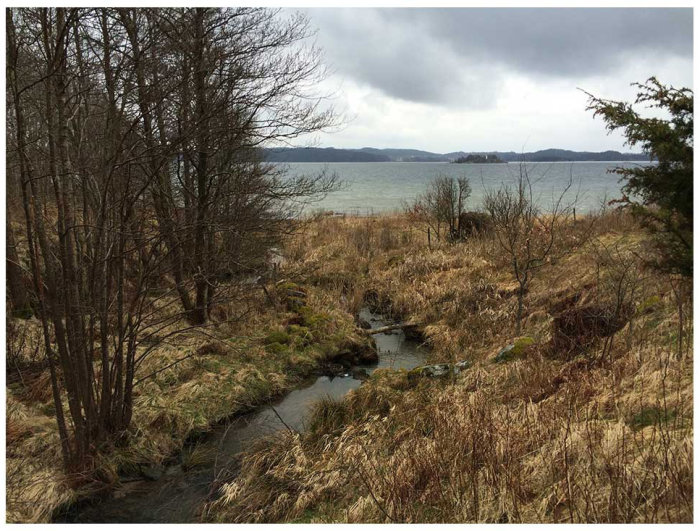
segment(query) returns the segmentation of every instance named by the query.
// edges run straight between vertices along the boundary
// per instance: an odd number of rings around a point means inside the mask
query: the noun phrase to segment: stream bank
[[[306,418],[317,400],[325,397],[340,398],[357,387],[375,370],[380,368],[411,369],[424,363],[428,353],[417,342],[407,339],[402,330],[374,335],[378,356],[377,363],[344,367],[337,374],[338,366],[331,373],[318,376],[273,403],[232,419],[224,425],[218,426],[199,440],[188,445],[172,463],[164,467],[154,467],[149,472],[150,480],[138,478],[123,482],[122,486],[107,498],[76,504],[53,521],[95,523],[182,523],[199,521],[198,511],[204,502],[215,494],[216,487],[224,474],[230,479],[231,471],[235,471],[239,453],[248,449],[259,440],[281,430],[288,429],[304,432]],[[381,328],[390,324],[381,316],[364,307],[359,314],[359,318],[369,323],[371,328]]]

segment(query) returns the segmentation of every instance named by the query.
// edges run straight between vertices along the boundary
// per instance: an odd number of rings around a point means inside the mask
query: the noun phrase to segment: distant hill
[[[421,150],[409,149],[382,149],[366,147],[359,149],[311,148],[273,148],[263,149],[264,159],[270,162],[452,162],[470,157],[479,157],[494,156],[498,159],[505,162],[539,162],[646,161],[650,160],[647,154],[640,153],[623,153],[616,151],[592,152],[581,152],[552,148],[528,153],[506,152],[472,152],[460,151],[441,154]]]
[[[381,149],[366,147],[358,150],[367,153],[381,154],[390,157],[392,161],[419,161],[423,162],[428,161],[444,161],[444,155],[421,150],[411,149],[393,149],[391,148]]]
[[[379,153],[367,152],[359,150],[353,150],[330,148],[274,148],[263,150],[265,160],[269,162],[389,162],[394,160],[387,155]]]
[[[516,162],[520,161],[533,162],[572,162],[595,161],[649,161],[649,155],[642,153],[623,153],[611,150],[602,152],[579,152],[568,150],[550,148],[534,152],[526,153],[507,152],[503,153],[497,152],[496,154],[502,159],[509,162]]]

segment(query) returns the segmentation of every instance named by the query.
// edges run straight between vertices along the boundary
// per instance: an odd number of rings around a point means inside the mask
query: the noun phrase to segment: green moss
[[[330,321],[331,317],[327,314],[322,312],[316,312],[309,307],[305,306],[298,309],[298,313],[301,318],[303,327],[304,326],[312,329],[316,329],[326,322]]]
[[[633,429],[638,430],[648,426],[668,422],[676,417],[676,411],[666,411],[656,407],[648,407],[643,409],[633,417],[628,423]]]
[[[287,291],[303,291],[298,284],[295,283],[290,281],[289,281],[279,284],[276,288],[278,292],[283,293]]]
[[[287,325],[286,330],[288,334],[293,335],[298,335],[302,333],[302,331],[308,331],[308,328],[299,325],[293,324],[289,324],[291,325]]]
[[[269,345],[275,343],[286,345],[290,343],[290,337],[286,332],[282,331],[273,331],[266,336],[264,340],[265,345]]]
[[[313,371],[316,366],[316,361],[306,353],[299,353],[291,356],[288,362],[286,371],[295,376],[303,377],[308,375]]]
[[[331,339],[325,339],[316,344],[319,350],[323,359],[329,359],[335,357],[339,350],[339,343]]]
[[[525,354],[528,348],[536,342],[532,337],[523,336],[515,340],[513,344],[502,349],[493,359],[493,363],[503,363],[524,357]]]
[[[513,351],[516,356],[523,354],[526,348],[534,344],[535,340],[531,337],[524,336],[519,338],[514,342],[514,346]]]
[[[287,350],[287,346],[282,344],[278,342],[273,342],[266,345],[265,348],[266,351],[272,354],[279,354],[286,351]]]
[[[292,324],[287,326],[287,332],[291,337],[291,341],[295,344],[304,347],[311,345],[315,339],[314,335],[308,327],[297,325]]]

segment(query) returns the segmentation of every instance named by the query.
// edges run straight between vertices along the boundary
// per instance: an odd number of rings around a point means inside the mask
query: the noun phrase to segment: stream
[[[303,432],[306,418],[316,401],[324,397],[340,398],[361,385],[361,381],[352,377],[350,372],[335,377],[321,376],[290,392],[273,404],[260,407],[250,413],[236,417],[224,425],[216,426],[199,444],[198,451],[209,452],[217,456],[201,466],[186,470],[179,462],[171,464],[154,476],[154,480],[137,479],[126,482],[111,496],[95,502],[75,504],[67,513],[57,517],[54,521],[96,523],[174,523],[199,522],[198,511],[209,495],[217,475],[222,469],[236,469],[236,456],[261,438],[287,428]],[[379,368],[411,369],[425,363],[428,352],[416,342],[407,339],[401,330],[374,335],[380,362],[371,366],[358,366],[369,374]],[[381,316],[363,308],[358,315],[375,329],[389,324]]]

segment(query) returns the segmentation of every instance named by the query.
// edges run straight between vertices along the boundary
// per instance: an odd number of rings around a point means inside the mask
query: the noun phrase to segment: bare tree
[[[140,146],[130,130],[134,117],[129,115],[124,86],[130,84],[130,73],[119,69],[115,77],[111,64],[111,37],[104,11],[41,8],[11,12],[7,18],[8,48],[8,82],[14,114],[27,237],[35,294],[38,301],[64,459],[67,469],[77,471],[91,467],[91,457],[102,442],[129,426],[132,413],[132,392],[140,336],[149,326],[148,286],[156,280],[154,263],[159,240],[148,235],[148,213],[138,205],[147,183],[129,162]],[[31,75],[20,67],[21,60],[31,54],[43,60],[45,68]],[[35,141],[29,146],[25,123],[32,121]],[[40,88],[44,101],[33,99],[32,87]],[[63,398],[65,392],[70,422],[65,417]],[[38,185],[41,181],[50,183],[49,188]]]
[[[326,174],[287,180],[276,167],[262,162],[258,146],[274,141],[287,141],[334,124],[335,118],[331,111],[319,109],[322,100],[309,90],[323,75],[318,50],[302,46],[310,34],[307,20],[298,14],[282,22],[275,11],[262,9],[195,9],[156,10],[122,9],[118,13],[128,35],[137,76],[138,104],[143,115],[154,117],[143,122],[142,135],[151,148],[150,169],[158,185],[152,188],[158,223],[169,250],[178,293],[189,320],[196,325],[207,322],[212,304],[230,299],[226,283],[220,281],[239,275],[255,276],[264,266],[267,252],[278,243],[279,236],[291,230],[300,206],[310,197],[323,195],[335,187],[335,178]],[[153,60],[152,54],[161,55],[169,60]]]
[[[521,162],[514,186],[503,184],[499,190],[487,190],[484,199],[484,208],[491,217],[498,243],[510,259],[512,272],[518,284],[516,322],[516,335],[520,335],[523,314],[524,298],[530,284],[539,269],[546,264],[554,249],[563,227],[567,222],[574,203],[564,204],[564,198],[572,184],[571,177],[562,192],[553,201],[551,208],[547,211],[542,210],[533,196],[533,189],[526,165]]]
[[[6,215],[6,264],[7,286],[9,296],[12,307],[12,314],[15,316],[27,317],[31,315],[32,311],[29,296],[24,281],[24,274],[19,259],[15,240],[14,231],[10,222],[9,211]]]
[[[255,9],[91,9],[35,8],[9,10],[7,20],[7,91],[12,120],[7,123],[13,178],[21,191],[33,293],[41,323],[65,467],[73,471],[88,470],[100,445],[123,434],[131,422],[136,370],[159,342],[191,326],[205,324],[213,302],[233,299],[241,281],[270,267],[268,253],[284,234],[298,227],[295,218],[308,200],[334,188],[335,179],[325,174],[292,180],[260,159],[259,148],[264,142],[293,138],[332,123],[333,113],[319,109],[320,99],[309,98],[304,86],[319,72],[319,55],[298,45],[310,32],[303,16],[280,21],[275,11]],[[8,256],[12,266],[19,264],[11,237]],[[11,271],[8,279],[15,288],[20,284]]]
[[[467,177],[456,178],[442,175],[433,179],[428,185],[426,190],[411,203],[403,208],[411,221],[424,225],[427,233],[433,233],[439,242],[442,236],[448,241],[453,242],[459,239],[461,233],[459,225],[465,209],[466,202],[471,194],[471,187]]]

